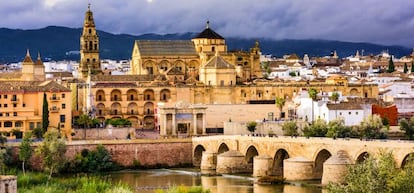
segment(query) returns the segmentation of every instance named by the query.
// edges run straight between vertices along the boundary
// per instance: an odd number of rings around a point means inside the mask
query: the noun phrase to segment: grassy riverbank
[[[56,177],[48,181],[48,176],[42,173],[26,173],[26,175],[18,174],[18,192],[21,193],[94,193],[98,192],[105,193],[133,193],[132,189],[126,185],[120,183],[114,184],[108,179],[104,177],[92,176],[77,176],[65,178]]]

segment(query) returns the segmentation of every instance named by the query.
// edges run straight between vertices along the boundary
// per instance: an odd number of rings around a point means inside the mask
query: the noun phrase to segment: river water
[[[320,188],[314,187],[304,186],[299,183],[295,185],[290,184],[284,185],[259,185],[254,183],[254,178],[245,176],[228,175],[220,176],[200,176],[199,173],[188,170],[183,170],[158,169],[154,170],[144,170],[124,171],[111,173],[111,178],[115,183],[119,182],[126,183],[134,189],[136,193],[153,193],[157,189],[166,189],[171,186],[185,185],[186,186],[201,186],[210,189],[212,193],[320,193],[322,192]]]

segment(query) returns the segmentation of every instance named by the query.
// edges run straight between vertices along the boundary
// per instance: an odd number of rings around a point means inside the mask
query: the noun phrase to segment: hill
[[[75,53],[79,50],[79,39],[82,32],[82,28],[71,28],[54,26],[50,26],[42,29],[27,30],[0,28],[0,63],[6,63],[22,61],[25,55],[27,47],[31,50],[32,57],[36,57],[37,51],[40,51],[43,58],[49,58],[53,60],[79,60],[79,55]],[[364,50],[364,54],[377,54],[385,50],[398,57],[410,54],[412,49],[400,46],[388,46],[366,43],[357,43],[336,41],[324,40],[289,40],[291,39],[280,40],[266,39],[260,38],[259,40],[261,49],[264,54],[271,54],[279,57],[286,54],[295,53],[302,57],[306,53],[311,56],[322,56],[329,55],[332,50],[337,50],[338,56],[343,57],[354,54],[358,50]],[[164,34],[166,35],[152,34],[145,34],[137,36],[125,34],[113,34],[102,31],[98,31],[100,39],[101,59],[113,59],[117,60],[124,59],[130,59],[134,40],[140,39],[165,40],[169,39],[176,40],[180,39],[189,40],[196,35],[196,33]],[[254,45],[255,39],[238,38],[228,37],[226,40],[229,50],[247,50]]]

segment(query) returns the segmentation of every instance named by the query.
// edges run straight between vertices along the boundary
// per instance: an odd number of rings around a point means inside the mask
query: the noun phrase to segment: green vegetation
[[[42,160],[43,168],[45,172],[49,172],[49,180],[51,179],[52,175],[53,174],[59,171],[65,161],[66,144],[64,140],[65,139],[59,138],[59,134],[58,131],[54,130],[50,130],[45,133],[43,141],[36,150],[38,155],[39,155]]]
[[[257,123],[254,121],[250,121],[252,122],[248,122],[247,125],[247,130],[252,133],[254,133],[256,129]]]
[[[117,118],[115,119],[109,119],[105,120],[106,125],[107,124],[110,124],[114,126],[131,126],[131,122],[127,119],[121,118]]]
[[[47,175],[40,173],[27,173],[27,175],[18,175],[18,181],[19,193],[94,193],[98,192],[107,193],[133,193],[132,189],[127,186],[123,184],[113,184],[107,179],[103,177],[93,177],[81,176],[70,178],[55,178],[49,181]]]
[[[16,138],[17,139],[21,139],[23,136],[23,132],[18,129],[14,129],[11,131],[12,133]]]
[[[22,163],[22,169],[24,176],[25,174],[25,164],[29,162],[32,155],[33,151],[31,147],[32,143],[31,136],[32,138],[32,134],[30,132],[26,132],[24,137],[19,147],[19,159]]]
[[[392,57],[390,57],[387,71],[389,73],[391,73],[395,71],[395,67]]]
[[[340,96],[338,92],[333,92],[331,96],[330,95],[330,99],[336,103],[338,101]]]
[[[284,106],[286,102],[286,99],[282,97],[278,97],[275,99],[275,103],[279,111],[280,117],[278,118],[282,118],[282,111]]]
[[[348,167],[348,173],[345,177],[345,184],[330,184],[328,187],[328,192],[333,193],[387,193],[414,193],[414,172],[414,165],[413,161],[409,161],[403,169],[396,169],[396,164],[391,153],[382,153],[376,161],[371,155],[363,163]]]
[[[210,190],[203,189],[202,187],[198,186],[188,187],[184,186],[180,185],[182,186],[174,186],[170,188],[167,190],[163,190],[159,189],[154,191],[156,193],[210,193]]]
[[[328,129],[328,127],[325,121],[321,119],[317,119],[310,125],[306,126],[303,130],[303,132],[304,136],[309,137],[325,137],[327,133]]]
[[[403,72],[406,73],[409,71],[408,68],[407,63],[404,63],[404,67]]]
[[[282,124],[282,129],[285,136],[297,136],[299,135],[298,131],[298,127],[295,121],[286,121],[288,122],[284,122],[283,126]]]
[[[104,172],[111,171],[117,168],[117,165],[112,161],[112,157],[110,153],[107,149],[105,149],[103,145],[98,145],[96,149],[91,151],[87,149],[83,149],[81,152],[76,154],[74,159],[66,164],[65,170],[62,172],[73,173],[80,173],[82,172],[89,173]]]
[[[401,120],[399,124],[400,126],[400,130],[404,131],[405,135],[407,139],[412,140],[414,139],[414,117],[412,117],[408,120],[404,119]]]
[[[362,138],[363,137],[370,139],[382,139],[387,138],[387,131],[383,125],[383,123],[381,117],[378,115],[368,115],[370,116],[364,118],[363,120],[360,124],[358,128],[359,134]]]
[[[44,134],[47,130],[49,125],[49,111],[48,107],[49,108],[48,104],[47,97],[46,93],[44,93],[43,100],[42,117],[42,124],[43,132]]]
[[[43,138],[44,132],[43,133],[43,128],[34,128],[32,132],[33,135],[37,138]]]
[[[344,138],[356,136],[358,135],[352,128],[352,127],[345,126],[345,123],[343,119],[339,118],[328,123],[327,127],[328,129],[326,135],[326,137],[339,138]]]

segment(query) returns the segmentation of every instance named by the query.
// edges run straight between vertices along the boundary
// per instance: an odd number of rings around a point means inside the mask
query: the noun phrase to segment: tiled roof
[[[226,61],[220,56],[214,56],[201,68],[207,68],[224,69],[235,69],[234,65],[231,64]]]
[[[223,37],[208,27],[205,29],[199,34],[195,37],[193,38],[196,39],[205,39],[203,38],[210,39],[224,39]]]
[[[334,104],[327,104],[328,109],[333,110],[362,110],[362,109],[361,105],[357,103],[341,102],[342,103]]]
[[[0,81],[0,92],[70,92],[71,90],[59,84],[54,81]]]
[[[141,56],[178,56],[176,55],[194,56],[198,57],[198,55],[195,49],[195,47],[192,41],[188,40],[136,40],[135,43],[137,46]]]

